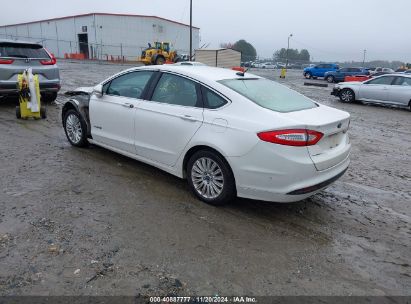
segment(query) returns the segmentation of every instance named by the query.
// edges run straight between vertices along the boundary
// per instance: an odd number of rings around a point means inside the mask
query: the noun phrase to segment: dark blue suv
[[[315,66],[311,67],[308,67],[304,69],[304,77],[308,79],[314,78],[315,79],[318,77],[324,77],[325,73],[331,71],[335,71],[339,69],[339,66],[336,64],[331,64],[325,63],[327,64],[319,64]]]
[[[365,75],[369,75],[370,73],[368,69],[362,68],[344,68],[334,71],[326,72],[324,76],[324,78],[328,83],[340,82],[344,81],[345,77],[348,76]]]

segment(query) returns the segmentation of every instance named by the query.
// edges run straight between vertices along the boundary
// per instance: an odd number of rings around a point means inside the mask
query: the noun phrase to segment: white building
[[[178,22],[155,16],[97,13],[64,17],[25,23],[10,25],[0,26],[0,38],[15,39],[42,43],[54,55],[61,58],[70,53],[82,53],[87,58],[97,58],[101,59],[112,58],[119,58],[123,55],[126,60],[132,60],[141,55],[141,51],[151,43],[158,41],[170,42],[172,49],[177,50],[179,54],[189,53],[189,35],[190,29],[188,25]],[[200,39],[199,28],[193,26],[193,50],[199,47]]]

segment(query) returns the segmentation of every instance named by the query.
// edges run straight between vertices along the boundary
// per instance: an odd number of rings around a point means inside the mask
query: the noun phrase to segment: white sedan
[[[154,166],[181,178],[186,178],[193,193],[204,202],[217,205],[230,201],[237,196],[246,198],[280,202],[292,202],[304,199],[320,191],[343,175],[349,165],[350,143],[348,136],[350,117],[348,113],[319,104],[280,84],[251,74],[204,66],[168,65],[134,68],[121,72],[93,88],[81,88],[67,94],[72,96],[62,109],[63,127],[70,143],[75,146],[85,146],[92,143]]]
[[[335,86],[331,94],[339,97],[342,102],[348,102],[361,101],[394,105],[402,107],[411,107],[411,75],[403,74],[387,74],[362,82],[343,82],[336,85]]]

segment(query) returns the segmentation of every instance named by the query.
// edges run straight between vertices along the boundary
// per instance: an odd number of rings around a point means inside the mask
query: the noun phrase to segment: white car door
[[[103,86],[103,95],[99,97],[95,95],[91,96],[89,107],[91,130],[93,140],[98,143],[127,152],[135,154],[134,135],[134,123],[136,107],[142,103],[142,95],[146,86],[154,72],[150,71],[134,71],[118,76]]]
[[[186,146],[203,123],[203,106],[199,91],[199,84],[188,79],[174,74],[167,73],[163,73],[154,90],[150,101],[145,101],[141,103],[136,111],[135,128],[135,138],[136,150],[138,155],[169,166],[174,166]]]
[[[397,76],[392,86],[390,87],[389,92],[389,97],[390,101],[399,105],[406,106],[410,105],[411,99],[411,77]]]
[[[363,83],[360,88],[359,93],[359,98],[357,99],[372,101],[389,102],[388,93],[390,87],[395,77],[396,76],[392,76],[386,75],[388,76],[383,76],[372,79]]]

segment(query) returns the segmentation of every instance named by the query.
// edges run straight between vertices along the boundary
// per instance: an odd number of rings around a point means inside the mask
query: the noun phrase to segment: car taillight
[[[57,61],[54,55],[50,53],[46,50],[45,50],[49,56],[50,58],[50,60],[42,60],[39,62],[43,65],[53,65],[57,63]]]
[[[283,145],[294,146],[309,146],[317,144],[321,139],[323,137],[323,133],[316,131],[312,130],[300,129],[290,129],[286,130],[282,130],[262,132],[257,134],[260,139],[267,142]]]
[[[11,64],[15,61],[14,60],[10,59],[0,59],[0,64]]]

